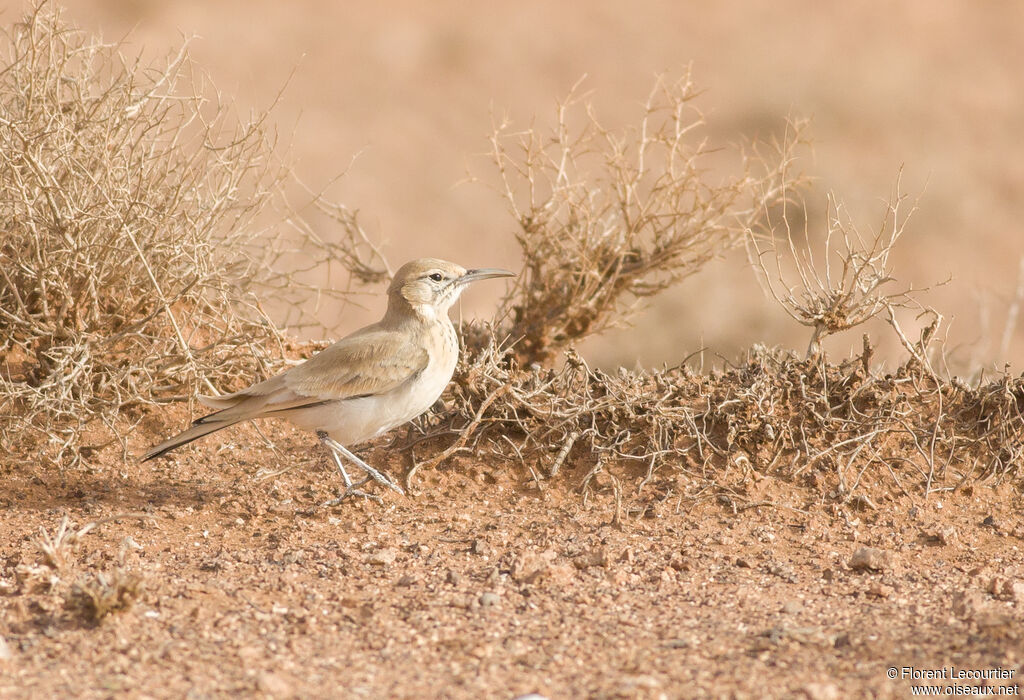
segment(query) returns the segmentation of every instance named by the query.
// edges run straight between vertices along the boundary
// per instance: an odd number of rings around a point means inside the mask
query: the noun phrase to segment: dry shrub
[[[256,291],[272,290],[283,303],[303,292],[290,275],[275,273],[275,263],[296,238],[292,219],[273,212],[288,170],[278,155],[263,112],[242,120],[204,79],[185,48],[153,65],[126,58],[118,48],[65,24],[56,5],[44,1],[4,34],[1,50],[6,67],[0,74],[0,254],[0,441],[7,453],[24,454],[42,443],[42,455],[67,466],[83,458],[77,446],[84,426],[98,418],[110,426],[138,405],[193,396],[200,387],[208,394],[267,372],[280,358],[281,333],[262,310]],[[305,238],[304,244],[319,245],[320,257],[309,255],[314,265],[333,254],[332,246]]]
[[[92,624],[98,624],[111,613],[127,611],[143,593],[144,587],[142,576],[115,566],[108,572],[95,572],[84,576],[73,585],[67,595],[65,604],[68,610],[79,615]]]
[[[127,610],[143,594],[146,579],[135,569],[139,557],[132,557],[131,552],[140,548],[131,537],[125,537],[117,553],[112,556],[101,548],[85,552],[79,551],[87,534],[107,523],[128,519],[154,520],[149,514],[122,513],[76,526],[64,515],[51,534],[42,526],[33,541],[39,555],[40,563],[21,563],[15,569],[19,584],[37,609],[49,612],[56,616],[65,611],[75,619],[94,625],[111,613]]]
[[[691,164],[706,148],[688,151],[680,145],[680,111],[692,96],[687,82],[676,92],[655,91],[670,104],[669,116],[652,127],[656,101],[651,101],[631,147],[601,130],[591,116],[583,137],[569,138],[563,106],[556,134],[546,141],[531,132],[521,137],[518,161],[495,139],[495,154],[520,231],[526,269],[496,324],[471,324],[462,329],[466,348],[445,407],[428,419],[424,438],[446,438],[446,447],[408,471],[407,486],[418,470],[460,453],[491,454],[498,463],[521,464],[540,489],[548,478],[572,478],[585,497],[601,477],[616,499],[616,518],[621,518],[622,477],[631,477],[656,500],[716,498],[734,508],[774,505],[750,499],[748,485],[768,474],[805,483],[837,502],[872,505],[878,493],[928,494],[988,479],[1018,478],[1024,454],[1024,380],[1007,375],[974,387],[938,376],[929,359],[940,316],[915,341],[908,338],[892,310],[916,305],[913,288],[899,288],[891,272],[890,255],[906,223],[898,187],[876,232],[863,237],[833,198],[822,258],[795,244],[787,219],[788,194],[798,179],[788,174],[794,138],[772,148],[776,160],[762,160],[762,177],[743,176],[740,187],[704,186],[705,173]],[[737,241],[731,223],[747,228],[755,268],[761,272],[769,292],[797,321],[814,329],[807,358],[755,346],[740,366],[703,375],[681,365],[654,371],[620,369],[613,374],[593,369],[570,347],[560,367],[544,368],[558,349],[621,318],[627,300],[659,291],[677,277],[692,272],[718,248]],[[910,357],[891,375],[872,369],[873,348],[866,334],[861,355],[833,365],[818,351],[821,339],[885,313]],[[637,174],[651,162],[643,144],[653,144],[692,167]],[[787,239],[779,247],[771,227],[773,212],[781,212]],[[592,177],[579,164],[588,158],[606,164]],[[786,282],[786,269],[796,270],[796,282]]]
[[[800,135],[798,128],[763,157],[757,151],[736,153],[740,174],[712,182],[710,171],[722,155],[699,134],[705,120],[693,103],[698,94],[688,75],[679,81],[657,80],[634,127],[615,132],[601,125],[590,103],[573,93],[558,106],[555,123],[548,132],[537,128],[515,133],[506,122],[498,126],[491,138],[492,156],[503,186],[501,191],[518,226],[517,237],[525,264],[500,314],[510,320],[504,330],[515,340],[515,355],[524,363],[550,363],[565,346],[625,321],[640,300],[653,296],[698,270],[718,253],[739,243],[743,234],[797,184],[788,167]]]
[[[797,322],[813,329],[806,355],[810,358],[821,352],[821,343],[826,337],[861,325],[885,311],[891,316],[893,309],[916,305],[915,290],[911,287],[891,289],[897,281],[892,272],[890,256],[915,208],[903,215],[901,208],[908,196],[900,192],[898,177],[894,192],[887,202],[880,224],[871,235],[862,234],[840,201],[832,194],[828,195],[822,251],[815,256],[814,245],[816,238],[810,235],[806,219],[801,244],[796,242],[785,198],[777,227],[766,215],[767,232],[749,230],[746,237],[749,258],[766,292]],[[777,234],[778,228],[785,230],[781,246]]]
[[[943,381],[913,356],[891,374],[875,374],[870,367],[872,349],[866,338],[862,355],[834,365],[821,358],[800,359],[791,353],[755,347],[741,366],[708,374],[694,372],[684,365],[653,371],[620,369],[615,375],[593,369],[571,350],[559,369],[519,369],[493,341],[481,352],[471,353],[454,381],[449,406],[433,419],[428,435],[459,437],[434,459],[414,465],[410,477],[420,468],[459,453],[490,454],[499,462],[521,464],[539,484],[562,473],[571,464],[583,490],[596,472],[633,476],[640,490],[653,481],[657,497],[711,498],[726,490],[731,504],[743,505],[744,489],[751,479],[772,475],[804,483],[828,498],[848,502],[891,491],[913,496],[954,489],[985,478],[995,482],[1019,477],[1024,458],[1024,378],[1002,377],[974,388],[958,381]],[[918,357],[926,354],[929,333],[914,343]],[[486,338],[488,327],[470,328],[470,337]]]

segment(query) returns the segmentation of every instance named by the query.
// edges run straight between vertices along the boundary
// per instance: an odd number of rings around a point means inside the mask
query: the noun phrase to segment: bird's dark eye
[[[439,282],[443,280],[443,276],[440,272],[436,272],[429,275],[430,279],[436,282]]]

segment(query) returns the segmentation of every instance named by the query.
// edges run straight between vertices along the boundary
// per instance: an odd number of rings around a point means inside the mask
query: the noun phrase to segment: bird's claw
[[[357,488],[368,481],[370,479],[366,479],[357,483],[348,486],[340,493],[338,497],[329,500],[323,503],[321,507],[332,507],[340,504],[349,497],[360,497],[373,500],[378,503],[382,503],[382,498],[378,495],[361,490]]]

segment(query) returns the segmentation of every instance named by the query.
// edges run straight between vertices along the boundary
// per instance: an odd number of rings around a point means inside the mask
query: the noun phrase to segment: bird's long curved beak
[[[514,277],[515,273],[502,269],[496,268],[482,268],[469,270],[457,279],[458,284],[462,285],[481,280],[493,278],[506,277]]]

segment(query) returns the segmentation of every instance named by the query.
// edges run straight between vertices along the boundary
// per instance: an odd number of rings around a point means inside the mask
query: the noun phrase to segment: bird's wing
[[[291,369],[283,375],[287,387],[297,394],[322,400],[333,400],[385,393],[414,377],[426,368],[429,358],[427,350],[405,335],[394,331],[378,329],[373,331],[350,336],[330,346],[306,362]]]
[[[429,359],[427,351],[411,339],[394,331],[371,327],[338,341],[305,362],[269,379],[236,393],[217,397],[199,397],[205,405],[222,410],[203,418],[199,422],[244,420],[323,402],[384,393],[413,378],[427,366]]]

